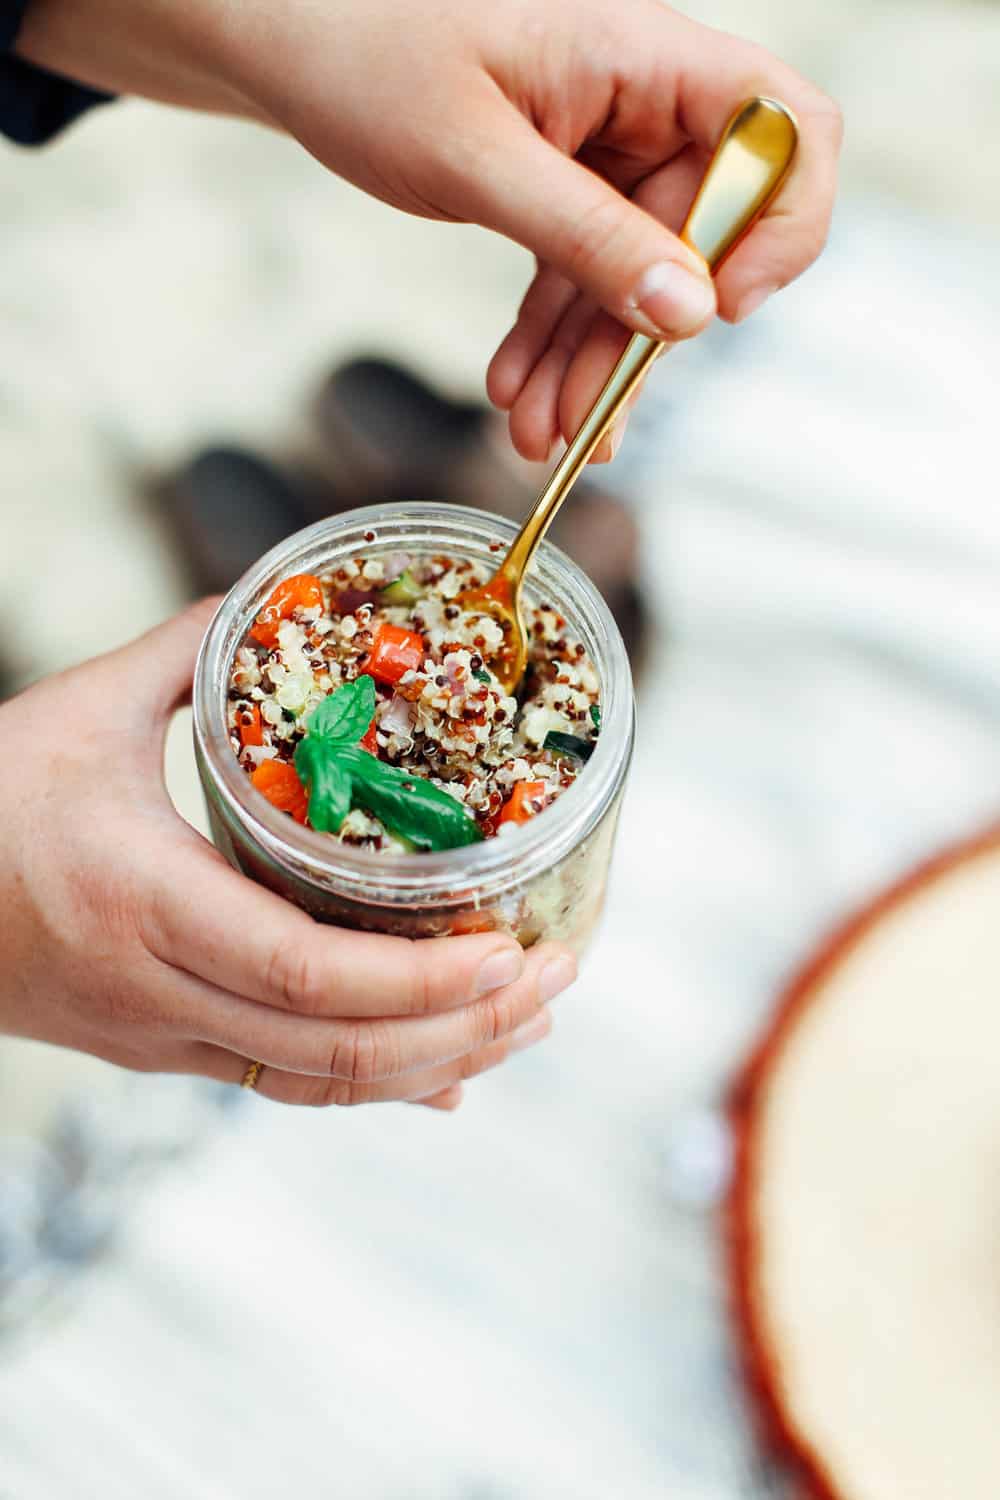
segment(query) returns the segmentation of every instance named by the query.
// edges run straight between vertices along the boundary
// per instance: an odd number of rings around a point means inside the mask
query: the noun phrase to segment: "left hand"
[[[575,959],[549,942],[524,954],[512,936],[498,932],[415,941],[321,925],[294,905],[240,875],[175,813],[162,783],[163,742],[172,708],[189,694],[197,648],[216,601],[204,601],[121,649],[36,684],[0,708],[0,736],[11,771],[0,788],[6,854],[0,868],[4,963],[0,964],[0,1031],[85,1051],[138,1071],[181,1072],[239,1084],[251,1058],[266,1064],[258,1092],[283,1103],[324,1105],[408,1101],[452,1110],[461,1098],[461,1083],[546,1035],[550,1022],[546,1001],[574,979]]]

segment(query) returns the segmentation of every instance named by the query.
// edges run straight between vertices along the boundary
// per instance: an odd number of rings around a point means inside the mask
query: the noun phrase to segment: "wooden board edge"
[[[761,1446],[786,1465],[804,1500],[850,1500],[795,1422],[783,1389],[778,1352],[770,1348],[755,1296],[755,1270],[759,1248],[753,1205],[759,1173],[758,1124],[768,1080],[793,1030],[830,975],[882,918],[902,905],[918,891],[955,867],[1000,847],[1000,823],[992,823],[987,829],[958,841],[922,862],[848,917],[827,935],[781,990],[770,1019],[730,1087],[725,1106],[732,1138],[732,1176],[722,1207],[723,1250],[726,1269],[729,1320],[750,1400],[752,1414]]]

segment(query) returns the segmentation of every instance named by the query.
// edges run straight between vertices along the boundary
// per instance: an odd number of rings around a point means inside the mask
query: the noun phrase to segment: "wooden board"
[[[735,1323],[765,1440],[791,1460],[806,1495],[825,1500],[994,1500],[1000,1492],[1000,991],[1000,829],[995,828],[923,865],[847,923],[806,963],[782,996],[771,1025],[738,1079],[729,1103],[735,1143],[735,1171],[727,1205],[727,1244]]]

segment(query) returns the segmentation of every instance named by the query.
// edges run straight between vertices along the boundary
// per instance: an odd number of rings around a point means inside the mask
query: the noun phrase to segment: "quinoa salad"
[[[257,791],[292,818],[343,842],[377,852],[438,850],[493,838],[517,838],[519,826],[539,815],[583,773],[600,731],[600,683],[584,646],[570,635],[566,619],[545,601],[524,607],[530,642],[527,670],[519,699],[506,694],[489,667],[504,645],[501,627],[490,615],[455,604],[457,595],[485,581],[489,572],[477,562],[449,555],[378,554],[374,549],[318,574],[298,574],[279,583],[254,620],[233,659],[229,675],[228,725],[233,752]]]

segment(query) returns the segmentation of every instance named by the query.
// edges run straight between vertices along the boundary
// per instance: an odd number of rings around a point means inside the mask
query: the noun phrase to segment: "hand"
[[[539,267],[514,326],[491,363],[487,385],[494,403],[510,412],[511,434],[522,456],[542,461],[556,441],[574,432],[632,329],[673,341],[699,332],[716,312],[736,322],[808,267],[824,243],[831,213],[841,129],[838,111],[829,99],[761,48],[688,20],[655,0],[331,0],[98,0],[33,0],[18,44],[25,56],[95,84],[209,108],[243,111],[289,131],[332,170],[404,211],[433,218],[482,223],[534,252]],[[714,287],[703,264],[670,230],[680,224],[727,118],[738,103],[756,92],[777,95],[797,113],[802,134],[796,164],[778,199],[724,267]]]
[[[1,792],[5,857],[0,876],[4,960],[0,970],[0,1030],[83,1050],[140,1071],[184,1072],[238,1084],[251,1057],[267,1064],[258,1091],[283,1102],[319,1104],[411,1099],[451,1109],[460,1101],[460,1081],[495,1065],[517,1046],[541,1039],[550,1024],[544,1003],[575,977],[574,958],[551,944],[524,953],[512,938],[497,933],[417,942],[328,928],[241,875],[175,813],[162,779],[163,740],[171,712],[190,688],[194,657],[214,601],[205,601],[119,651],[42,682],[0,708],[7,779]]]

